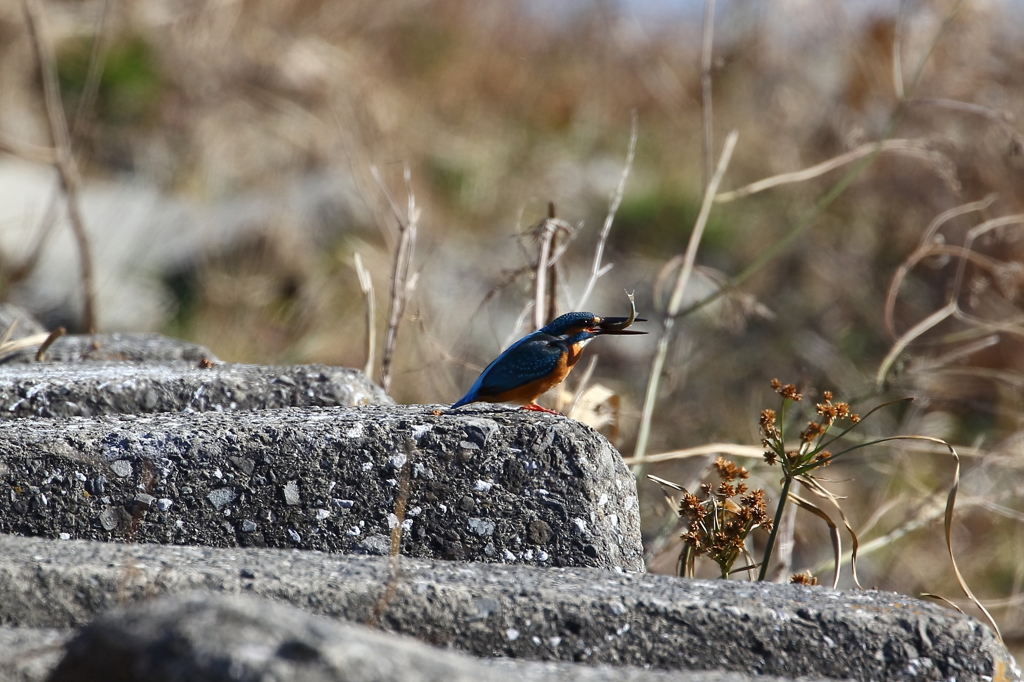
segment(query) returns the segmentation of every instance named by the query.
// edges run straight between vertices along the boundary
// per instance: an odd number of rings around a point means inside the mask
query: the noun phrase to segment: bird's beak
[[[635,322],[645,322],[648,320],[641,318],[636,318],[632,317],[603,317],[599,323],[588,330],[591,334],[600,335],[606,334],[615,335],[633,335],[646,334],[649,332],[638,330],[631,330],[626,328]]]

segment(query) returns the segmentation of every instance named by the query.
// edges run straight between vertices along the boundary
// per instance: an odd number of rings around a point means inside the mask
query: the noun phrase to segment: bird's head
[[[622,317],[601,317],[589,312],[572,312],[561,315],[539,331],[555,336],[573,336],[585,332],[593,336],[605,334],[628,335],[645,334],[648,332],[637,330],[627,330],[626,328],[635,321],[647,321],[639,318],[634,319]]]

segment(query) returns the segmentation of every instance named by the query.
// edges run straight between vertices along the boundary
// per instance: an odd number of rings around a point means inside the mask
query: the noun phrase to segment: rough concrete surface
[[[178,361],[193,364],[197,364],[204,360],[218,362],[217,356],[203,346],[154,333],[76,334],[61,336],[45,351],[44,363],[124,362],[139,363],[161,363]],[[4,364],[17,364],[36,363],[35,357],[38,348],[32,348],[18,353],[4,360]]]
[[[357,370],[318,365],[270,366],[239,364],[219,364],[205,369],[183,361],[170,361],[162,364],[136,364],[117,362],[20,364],[0,366],[0,418],[95,416],[99,415],[250,410],[311,406],[346,406],[372,404],[393,404],[393,400]]]
[[[97,614],[124,602],[199,589],[224,593],[247,593],[289,603],[311,612],[365,624],[378,608],[383,629],[478,655],[694,670],[730,670],[749,674],[887,680],[1019,680],[1008,653],[979,621],[936,605],[890,593],[730,581],[697,581],[650,574],[626,574],[590,569],[553,569],[401,559],[394,580],[389,559],[261,549],[220,549],[106,543],[0,536],[0,623],[14,626],[63,628],[85,624]]]
[[[72,631],[43,628],[18,628],[0,627],[0,682],[41,682],[47,678],[52,670],[62,658],[65,645],[72,635]]]
[[[712,682],[740,677],[730,673],[686,673],[520,661],[498,666],[463,654],[428,646],[411,638],[386,634],[363,626],[346,624],[285,605],[250,596],[212,596],[206,593],[193,593],[177,597],[168,597],[105,614],[84,628],[67,648],[67,652],[49,682],[224,682],[259,680],[374,682],[388,680],[407,682],[552,681]]]
[[[458,412],[431,406],[371,406],[355,408],[317,408],[62,419],[19,419],[5,424],[0,452],[0,532],[58,537],[218,546],[264,546],[387,554],[392,530],[401,522],[403,555],[542,565],[580,565],[644,571],[635,482],[617,452],[594,430],[568,418],[506,410]],[[399,520],[402,480],[409,480],[403,520]]]

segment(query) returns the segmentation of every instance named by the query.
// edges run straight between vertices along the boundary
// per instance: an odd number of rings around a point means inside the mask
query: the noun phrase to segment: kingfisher
[[[509,403],[521,405],[524,409],[559,414],[555,411],[536,404],[537,398],[564,380],[581,356],[583,349],[596,337],[602,335],[634,335],[648,333],[644,331],[625,329],[635,321],[647,321],[635,317],[635,312],[628,317],[601,317],[589,312],[570,312],[560,316],[544,327],[515,342],[486,367],[466,394],[451,407],[456,408],[474,402]]]

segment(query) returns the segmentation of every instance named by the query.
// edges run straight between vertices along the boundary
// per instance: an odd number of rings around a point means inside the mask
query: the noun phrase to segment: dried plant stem
[[[547,311],[548,307],[546,304],[552,244],[556,229],[554,204],[549,201],[548,210],[548,217],[538,225],[538,255],[535,268],[534,287],[533,324],[534,330],[539,329],[547,324]]]
[[[413,283],[409,276],[411,262],[415,246],[419,213],[411,187],[411,172],[407,163],[402,170],[407,192],[407,208],[404,214],[385,185],[376,166],[371,167],[371,172],[387,199],[398,224],[399,240],[395,252],[392,271],[388,322],[381,364],[381,384],[386,393],[390,393],[391,375],[391,367],[398,330]]]
[[[654,407],[657,399],[658,388],[676,318],[679,312],[688,281],[693,269],[697,251],[713,202],[713,198],[729,164],[738,136],[737,131],[731,131],[726,139],[716,171],[705,191],[700,211],[692,231],[683,263],[679,270],[673,291],[666,312],[662,331],[651,367],[634,457],[643,458],[646,453]],[[641,475],[640,465],[634,465],[634,475]]]
[[[701,76],[702,112],[702,148],[703,170],[703,185],[706,189],[711,180],[713,164],[713,127],[712,104],[712,64],[714,24],[715,0],[705,0],[702,35]]]
[[[33,144],[18,140],[4,133],[0,132],[0,150],[12,154],[28,161],[51,165],[56,163],[56,156],[54,152],[51,148]]]
[[[850,151],[803,170],[784,173],[760,180],[735,190],[718,194],[714,200],[719,203],[729,202],[782,185],[806,181],[822,175],[859,159],[882,152],[899,151],[921,152],[924,142],[905,139],[889,139],[865,144]]]
[[[80,263],[83,304],[83,326],[89,334],[96,331],[94,282],[89,240],[81,213],[79,196],[80,180],[71,147],[67,124],[60,97],[56,66],[51,45],[43,23],[43,14],[37,0],[24,0],[24,8],[31,42],[39,64],[42,78],[44,98],[49,120],[55,155],[54,164],[60,177],[62,190],[65,195],[69,220],[76,240]]]
[[[354,263],[361,290],[366,300],[366,360],[363,373],[368,377],[373,377],[374,353],[376,343],[375,316],[375,298],[372,280],[369,272],[364,266],[359,253],[354,253]]]
[[[634,109],[631,120],[631,129],[626,162],[613,195],[612,200],[598,239],[590,276],[583,292],[574,306],[574,310],[581,310],[591,294],[598,279],[611,268],[612,264],[606,265],[602,264],[604,251],[611,227],[623,197],[625,185],[633,164],[638,133],[638,115]]]

